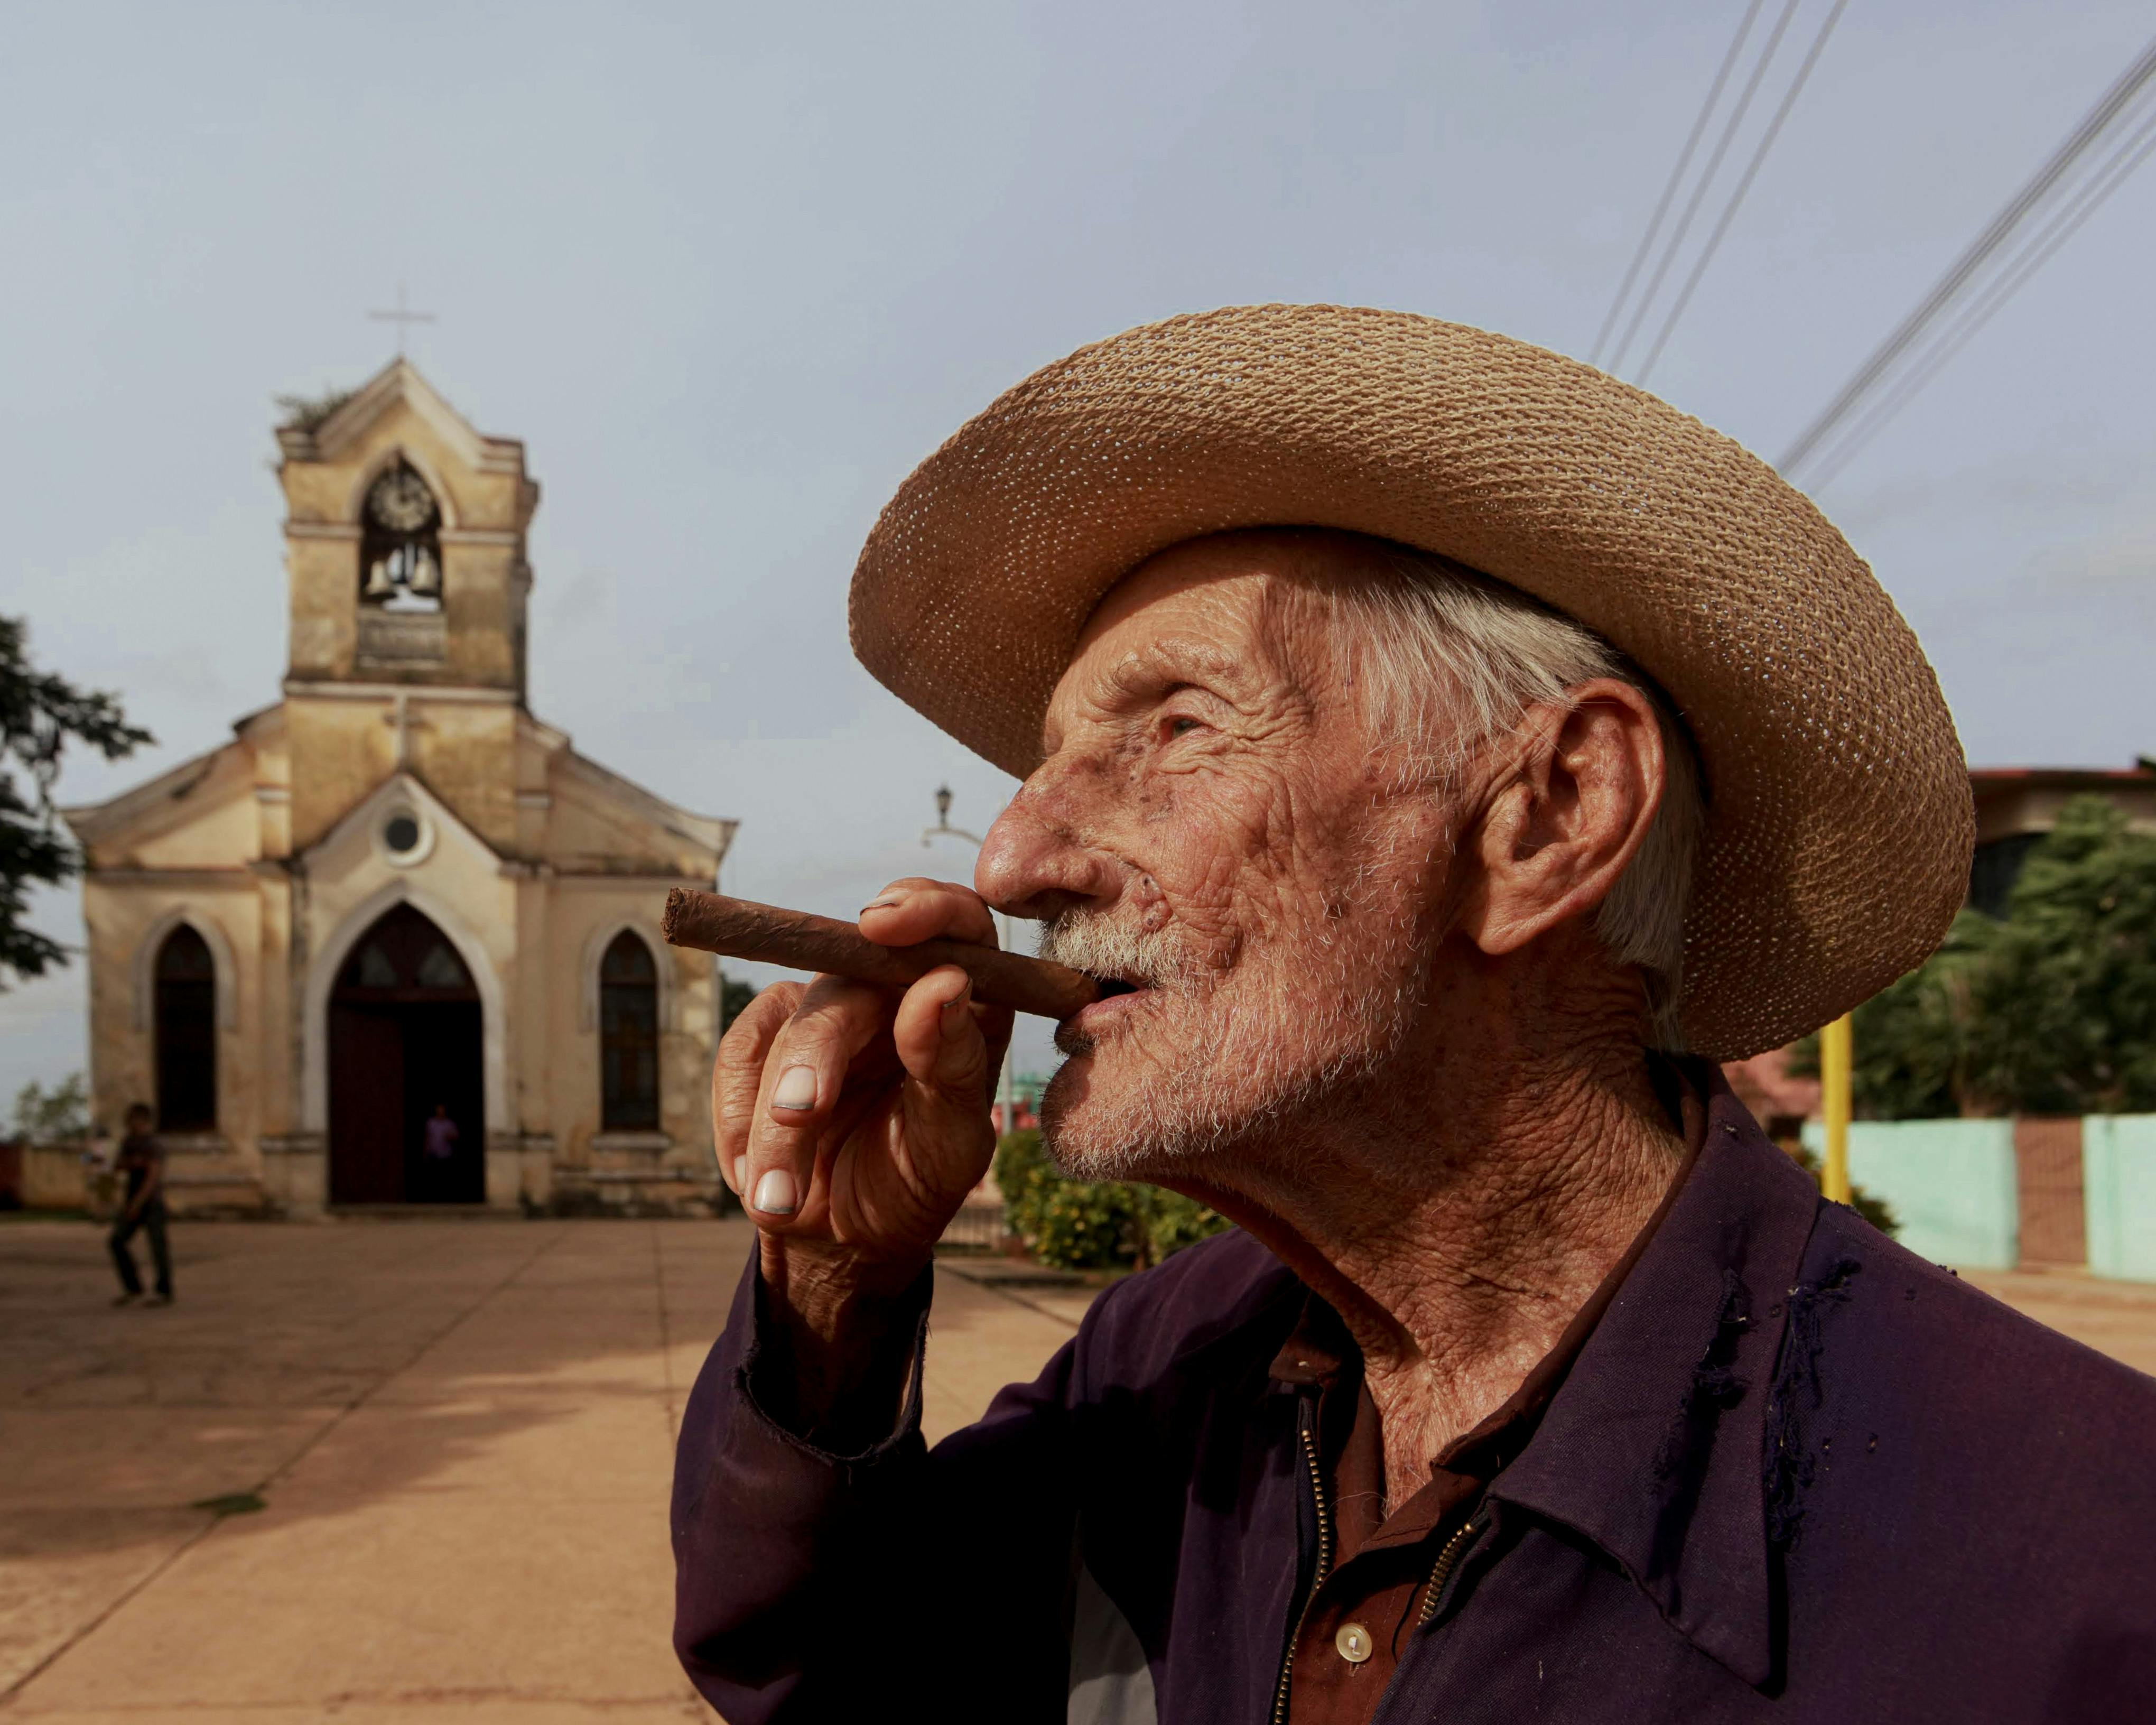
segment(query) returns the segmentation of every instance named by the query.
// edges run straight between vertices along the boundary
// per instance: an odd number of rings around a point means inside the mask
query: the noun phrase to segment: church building
[[[527,1210],[697,1209],[716,1201],[707,1096],[721,1001],[714,961],[663,943],[658,918],[669,887],[713,885],[735,823],[685,812],[586,759],[526,707],[527,529],[540,497],[520,442],[480,434],[402,357],[347,398],[280,429],[290,597],[290,659],[280,701],[237,721],[231,741],[110,802],[64,811],[85,853],[93,1111],[100,1130],[115,1132],[138,1100],[156,1111],[174,1208],[311,1216],[336,1208],[442,1203]]]

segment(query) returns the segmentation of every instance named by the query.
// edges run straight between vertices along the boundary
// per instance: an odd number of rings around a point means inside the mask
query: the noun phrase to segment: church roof
[[[522,441],[480,434],[405,357],[394,359],[316,425],[294,424],[280,428],[276,437],[285,457],[296,460],[330,460],[359,439],[382,416],[401,403],[419,416],[470,467],[480,471],[521,475],[523,465]]]
[[[573,750],[567,734],[520,710],[516,721],[550,761],[549,792],[575,791],[574,804],[587,812],[581,835],[572,829],[521,860],[552,862],[565,874],[675,873],[696,856],[691,872],[700,879],[724,859],[738,823],[686,810]],[[280,702],[236,721],[234,740],[188,759],[101,803],[71,805],[59,811],[86,851],[92,874],[131,855],[134,847],[210,818],[237,798],[286,798],[285,764],[263,775],[263,753],[284,754],[286,705]],[[375,803],[389,786],[408,783],[420,787],[448,820],[495,855],[509,860],[513,851],[483,836],[451,796],[414,766],[402,762],[354,792],[330,832],[299,847],[302,855],[328,845]],[[607,842],[592,843],[593,820]]]
[[[184,760],[148,781],[98,803],[64,805],[57,811],[81,844],[91,847],[122,834],[160,831],[192,819],[197,806],[187,800],[223,768],[251,774],[252,752],[244,742],[236,739]]]
[[[567,770],[580,777],[612,800],[626,804],[670,834],[724,855],[739,824],[736,819],[697,814],[671,803],[566,746],[558,758]]]

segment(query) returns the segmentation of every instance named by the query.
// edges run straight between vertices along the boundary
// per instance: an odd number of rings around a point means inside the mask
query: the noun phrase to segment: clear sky
[[[1734,24],[1736,0],[1507,0],[1502,4],[608,5],[200,4],[13,8],[0,59],[1,612],[28,615],[40,661],[122,696],[159,746],[121,767],[76,763],[62,799],[95,800],[225,739],[231,720],[276,699],[285,619],[270,396],[363,379],[395,351],[365,312],[408,291],[441,321],[416,331],[412,357],[481,430],[524,439],[546,495],[533,530],[532,706],[589,755],[687,807],[741,819],[729,890],[847,916],[891,875],[971,870],[963,846],[920,850],[938,783],[954,787],[953,822],[983,830],[1011,784],[883,695],[848,657],[843,598],[854,556],[878,507],[916,461],[1003,387],[1085,341],[1177,311],[1267,300],[1353,301],[1434,313],[1584,356]],[[1927,642],[1975,762],[2123,764],[2156,745],[2148,662],[2156,631],[2155,167],[2128,185],[1912,408],[1821,496]],[[2151,27],[2143,0],[1854,0],[1652,382],[1659,393],[1772,457],[1806,421],[2138,49]],[[80,968],[0,998],[0,1093],[82,1063]],[[39,902],[44,927],[80,938],[72,891]],[[1827,0],[1806,0],[1791,40],[1807,39]]]

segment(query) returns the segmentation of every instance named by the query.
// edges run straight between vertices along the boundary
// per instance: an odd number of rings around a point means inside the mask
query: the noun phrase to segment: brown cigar
[[[933,940],[902,947],[884,947],[867,940],[852,923],[696,891],[675,888],[668,895],[661,924],[665,940],[676,946],[830,974],[900,989],[940,966],[956,963],[973,979],[975,999],[1060,1021],[1099,998],[1099,985],[1092,977],[1047,960],[952,941]]]

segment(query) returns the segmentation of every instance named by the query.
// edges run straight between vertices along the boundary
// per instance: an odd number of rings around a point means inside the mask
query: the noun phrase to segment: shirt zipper
[[[1427,1625],[1434,1617],[1445,1586],[1471,1536],[1478,1531],[1483,1519],[1479,1511],[1461,1525],[1440,1548],[1434,1562],[1425,1589],[1416,1625],[1419,1630]]]
[[[1292,1664],[1308,1613],[1329,1572],[1332,1551],[1332,1527],[1309,1399],[1303,1400],[1300,1430],[1302,1450],[1315,1499],[1318,1535],[1318,1552],[1312,1579],[1298,1613],[1282,1659],[1271,1716],[1271,1725],[1286,1725]]]

